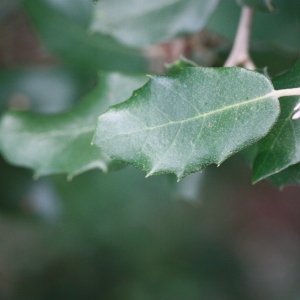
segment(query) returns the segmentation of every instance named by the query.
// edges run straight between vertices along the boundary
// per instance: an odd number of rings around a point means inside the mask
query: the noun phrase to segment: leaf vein
[[[166,89],[171,91],[173,93],[179,96],[183,101],[187,103],[199,114],[200,114],[200,112],[196,107],[180,94],[173,89],[165,85],[164,85],[154,77],[151,78],[155,80],[155,82],[156,82]]]
[[[248,105],[255,102],[274,96],[275,95],[271,92],[263,96],[258,97],[253,99],[242,102],[240,102],[220,108],[212,111],[197,115],[187,119],[183,120],[176,121],[172,121],[168,123],[160,124],[155,126],[149,127],[145,127],[141,129],[138,130],[125,133],[119,133],[108,137],[102,140],[104,141],[106,140],[115,138],[117,136],[124,135],[128,135],[148,130],[153,130],[161,128],[172,125],[181,124],[185,123],[199,119],[212,115],[220,113],[229,109],[231,109],[245,105]]]
[[[163,155],[151,170],[149,173],[150,174],[152,174],[157,168],[161,162],[165,157],[168,152],[174,144],[182,127],[182,125],[181,123],[175,135],[173,140],[167,148],[164,154]]]

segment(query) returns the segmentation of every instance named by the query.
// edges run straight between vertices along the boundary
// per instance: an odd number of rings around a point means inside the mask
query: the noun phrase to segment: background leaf
[[[258,143],[258,151],[253,164],[253,182],[256,182],[273,174],[277,173],[286,168],[300,161],[300,120],[291,120],[294,113],[294,108],[300,99],[299,95],[294,97],[283,97],[280,99],[281,113],[277,122],[268,135]],[[275,89],[295,88],[300,86],[300,60],[293,69],[284,74],[273,79],[273,82]]]
[[[300,185],[300,164],[298,163],[287,168],[278,173],[266,178],[270,181],[276,186],[279,188],[283,188],[284,186],[293,185]]]
[[[279,113],[279,104],[277,98],[268,96],[273,90],[272,83],[265,77],[258,73],[239,68],[185,68],[178,74],[171,76],[155,76],[143,87],[135,92],[129,100],[108,110],[99,119],[94,141],[99,146],[112,158],[130,164],[147,171],[148,175],[167,173],[174,173],[179,178],[202,169],[213,162],[219,164],[232,155],[266,135],[276,120]]]
[[[181,55],[180,59],[170,64],[166,64],[167,72],[168,75],[176,74],[182,70],[183,68],[190,67],[197,67],[197,64],[190,60],[182,56]]]
[[[25,68],[5,69],[0,72],[0,109],[1,111],[9,107],[17,109],[29,109],[36,112],[47,113],[56,113],[68,109],[73,106],[74,101],[78,99],[78,95],[82,95],[85,83],[77,76],[68,69],[60,67],[34,67],[29,68]]]
[[[300,6],[298,1],[290,0],[276,0],[278,1],[273,1],[276,8],[276,13],[268,14],[259,13],[255,14],[251,36],[251,49],[262,51],[263,48],[268,48],[273,49],[278,53],[285,52],[285,56],[299,55],[300,41],[300,29],[299,25],[300,21]],[[221,1],[213,16],[208,23],[207,28],[217,32],[233,41],[235,36],[240,16],[241,8],[237,5],[235,0],[227,0],[225,1]],[[261,66],[266,66],[267,56],[260,60],[265,64]]]
[[[273,0],[237,0],[237,2],[241,5],[249,6],[262,11],[266,12],[270,12],[274,11],[274,7],[272,1]]]
[[[145,58],[140,51],[130,48],[121,45],[111,38],[102,34],[91,34],[88,29],[89,24],[94,6],[92,2],[84,0],[69,1],[42,0],[38,1],[32,0],[24,0],[24,5],[31,18],[34,25],[49,50],[52,51],[70,65],[82,73],[94,73],[101,69],[117,71],[141,71],[147,69],[147,63]]]
[[[97,3],[97,8],[91,28],[94,31],[110,35],[125,44],[135,46],[143,46],[157,43],[163,41],[170,40],[175,37],[183,34],[196,32],[202,29],[206,24],[210,16],[218,5],[219,0],[154,0],[150,1],[146,0],[132,0],[122,1],[116,0],[104,1],[102,0]]]
[[[89,94],[83,102],[79,104],[71,111],[62,114],[46,116],[37,114],[30,112],[9,112],[3,115],[0,124],[0,146],[3,156],[10,162],[17,165],[29,167],[34,169],[37,176],[45,175],[53,173],[68,173],[70,177],[89,169],[97,167],[105,171],[116,166],[101,150],[90,145],[96,125],[97,117],[111,105],[121,102],[131,95],[132,91],[142,85],[146,81],[146,77],[142,76],[127,76],[116,73],[101,75],[99,85]]]

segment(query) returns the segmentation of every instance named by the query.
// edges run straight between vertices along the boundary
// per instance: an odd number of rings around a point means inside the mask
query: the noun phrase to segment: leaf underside
[[[36,177],[56,173],[67,173],[70,179],[75,175],[93,168],[101,168],[104,172],[119,167],[119,163],[114,162],[104,153],[99,148],[91,146],[91,142],[96,125],[97,117],[102,113],[110,106],[123,101],[130,96],[133,90],[143,85],[146,81],[146,76],[125,76],[117,73],[101,74],[99,84],[86,98],[83,102],[77,105],[73,110],[56,115],[43,115],[30,112],[19,111],[7,112],[0,120],[0,149],[3,155],[10,163],[34,169]]]
[[[258,73],[240,68],[186,68],[173,76],[152,76],[147,84],[135,92],[128,101],[110,108],[106,113],[99,117],[97,129],[94,138],[94,143],[99,146],[112,158],[146,171],[148,175],[167,173],[174,173],[179,179],[191,173],[201,170],[208,165],[213,163],[220,164],[227,158],[266,135],[277,119],[279,112],[279,106],[278,99],[270,94],[274,91],[270,81],[264,76]]]

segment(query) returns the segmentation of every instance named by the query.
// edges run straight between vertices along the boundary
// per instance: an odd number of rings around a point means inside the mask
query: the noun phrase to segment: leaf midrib
[[[124,135],[128,135],[140,132],[149,130],[153,130],[164,127],[177,124],[181,124],[199,119],[204,118],[208,116],[220,113],[220,112],[228,110],[237,107],[250,104],[271,97],[275,97],[274,95],[274,91],[271,92],[263,96],[258,97],[253,99],[242,102],[237,103],[220,108],[206,113],[200,114],[190,118],[183,120],[175,121],[171,121],[167,123],[162,124],[151,127],[145,127],[139,130],[133,131],[126,133],[119,133],[104,139],[105,140],[113,139],[117,136]],[[100,120],[101,119],[101,115],[99,119]]]

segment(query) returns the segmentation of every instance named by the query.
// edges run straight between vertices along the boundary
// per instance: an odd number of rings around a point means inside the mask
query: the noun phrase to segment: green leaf
[[[143,46],[157,43],[163,41],[170,40],[174,37],[188,33],[196,32],[202,29],[206,24],[210,16],[218,5],[219,0],[154,0],[150,1],[146,0],[130,0],[124,1],[114,0],[106,1],[102,0],[97,3],[97,8],[91,28],[94,31],[113,36],[122,43],[135,46]]]
[[[300,163],[298,163],[287,168],[280,172],[269,177],[268,176],[268,180],[272,182],[273,184],[279,188],[283,188],[284,186],[293,185],[300,185]]]
[[[200,170],[212,163],[220,164],[227,158],[266,135],[278,117],[279,111],[278,99],[270,94],[274,91],[271,82],[264,76],[258,73],[240,68],[185,68],[176,75],[168,76],[152,76],[149,82],[142,88],[134,92],[131,98],[127,101],[111,108],[99,118],[94,143],[98,145],[112,158],[125,163],[133,165],[142,170],[146,170],[148,175],[167,173],[173,173],[179,178]]]
[[[255,9],[260,10],[266,12],[270,12],[274,11],[274,7],[272,1],[273,0],[237,0],[237,2],[241,5],[243,5],[255,8]]]
[[[145,58],[140,51],[126,47],[121,45],[111,38],[102,34],[91,34],[88,27],[94,5],[89,1],[83,0],[69,1],[41,0],[37,1],[33,0],[24,0],[24,5],[31,18],[38,32],[41,36],[48,49],[60,57],[71,66],[83,73],[94,73],[101,69],[117,71],[144,71],[148,68]]]
[[[167,72],[168,75],[176,74],[182,70],[183,68],[190,67],[197,67],[197,64],[190,60],[182,56],[181,55],[180,59],[170,64],[166,64]]]
[[[8,107],[17,107],[25,109],[30,109],[36,112],[49,113],[56,113],[70,108],[77,99],[79,94],[82,94],[83,84],[80,79],[67,69],[59,67],[42,67],[34,68],[32,67],[28,68],[23,68],[5,69],[0,72],[0,112]]]
[[[280,99],[281,113],[279,118],[274,127],[267,136],[258,143],[258,151],[253,166],[253,182],[256,182],[262,179],[279,172],[288,167],[299,162],[300,160],[300,120],[291,120],[294,113],[294,108],[300,99],[299,95],[293,97],[284,97]],[[276,89],[283,89],[299,87],[300,85],[300,60],[293,69],[284,74],[273,79],[273,83]]]
[[[265,14],[257,13],[254,18],[251,35],[252,44],[251,45],[252,49],[262,50],[262,46],[282,51],[285,50],[286,56],[290,56],[293,54],[299,57],[300,37],[299,39],[300,31],[299,25],[300,21],[300,6],[298,1],[292,0],[278,0],[276,3],[276,13]],[[234,0],[221,1],[221,2],[207,25],[208,29],[215,31],[232,40],[234,39],[239,21],[241,10]]]
[[[246,148],[241,151],[240,154],[249,166],[252,166],[253,164],[253,162],[257,154],[258,148],[258,142],[257,142]]]
[[[121,102],[131,95],[132,91],[145,83],[147,77],[141,76],[130,77],[115,73],[110,74],[105,74],[100,77],[100,82],[96,88],[87,96],[85,100],[79,104],[72,110],[68,112],[56,115],[41,115],[30,112],[9,112],[3,115],[0,121],[0,148],[3,155],[10,163],[35,169],[36,176],[40,176],[55,173],[67,173],[71,177],[92,168],[101,168],[104,172],[119,165],[110,160],[99,148],[91,146],[91,142],[96,125],[97,117],[102,113],[111,105]]]

